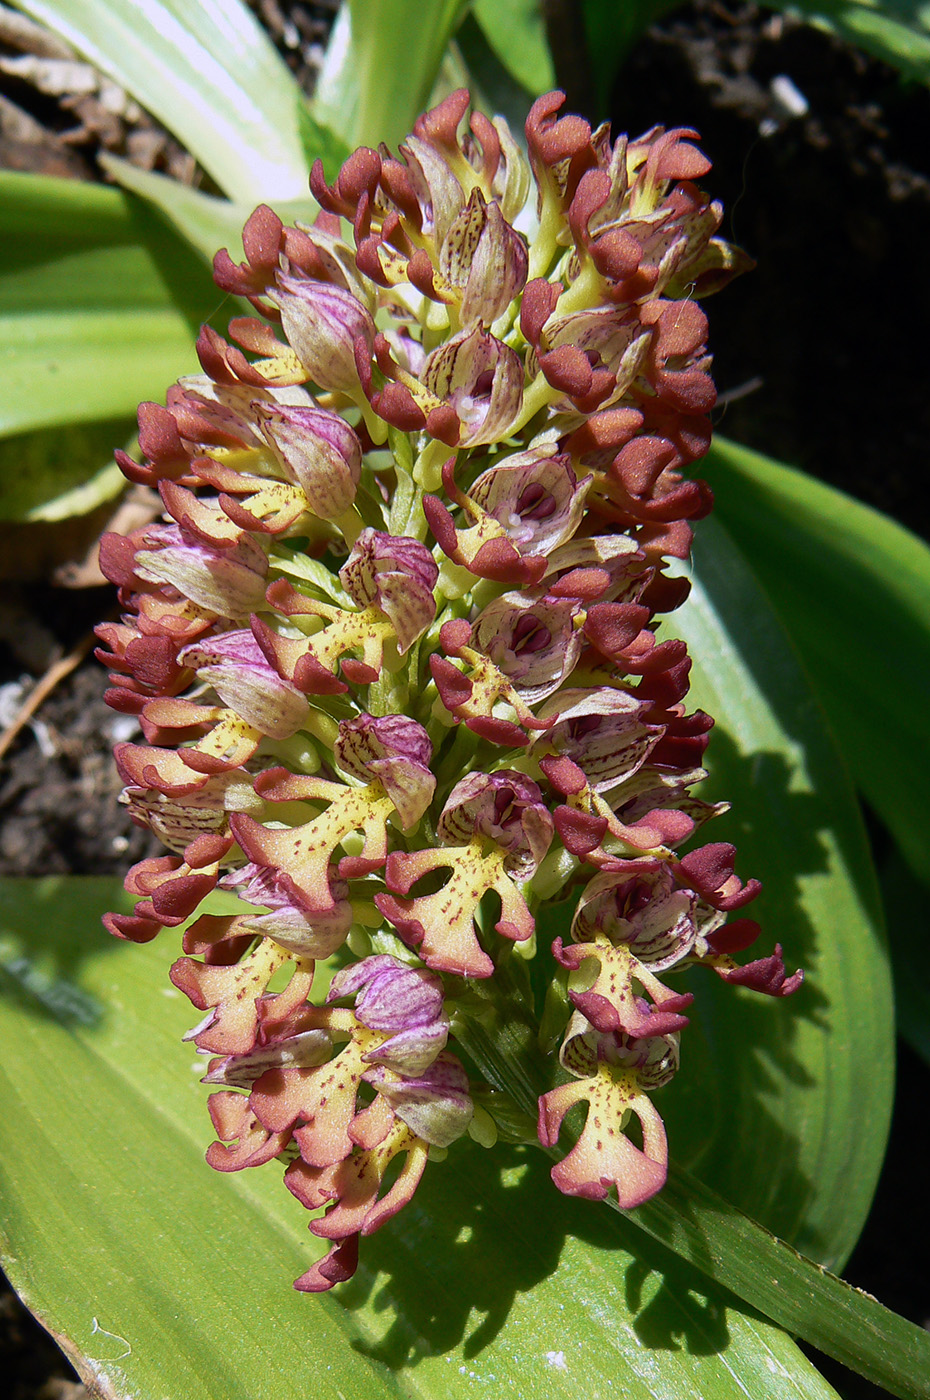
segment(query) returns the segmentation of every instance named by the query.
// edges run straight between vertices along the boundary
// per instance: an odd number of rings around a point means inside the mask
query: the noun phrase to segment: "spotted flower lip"
[[[613,1073],[607,1062],[600,1062],[595,1076],[559,1087],[540,1099],[539,1137],[544,1146],[555,1147],[566,1112],[577,1103],[588,1102],[588,1115],[581,1137],[564,1159],[551,1169],[552,1180],[563,1193],[595,1200],[603,1200],[614,1186],[619,1206],[629,1210],[651,1198],[664,1185],[667,1174],[668,1149],[664,1126],[649,1096],[637,1088],[635,1074]],[[609,1138],[597,1132],[596,1122],[620,1122],[630,1111],[642,1124],[643,1149],[637,1148],[624,1133],[615,1130]]]
[[[525,155],[503,119],[488,120],[459,90],[419,118],[395,155],[383,147],[355,150],[329,184],[318,161],[309,178],[319,215],[290,227],[263,205],[245,223],[242,262],[220,252],[214,266],[218,287],[251,303],[224,335],[205,325],[195,346],[202,369],[139,411],[140,462],[118,455],[127,477],[159,493],[162,520],[101,544],[101,568],[118,589],[122,616],[98,628],[113,708],[139,722],[144,742],[120,744],[116,758],[132,820],[158,834],[170,853],[138,861],[125,880],[135,910],[106,917],[115,936],[141,943],[178,928],[184,946],[169,975],[198,1013],[185,1039],[210,1058],[211,1167],[226,1174],[277,1161],[326,1252],[296,1278],[298,1292],[324,1292],[353,1276],[361,1243],[408,1205],[426,1169],[467,1133],[486,1146],[512,1131],[516,1109],[503,1105],[512,1047],[495,1029],[531,1014],[511,1001],[513,986],[531,985],[546,1008],[537,1043],[552,1046],[536,1132],[544,1148],[565,1147],[551,1174],[561,1192],[636,1208],[664,1185],[669,1149],[653,1097],[678,1071],[693,993],[674,979],[689,966],[774,998],[798,990],[780,948],[740,963],[762,932],[743,912],[760,887],[739,875],[735,849],[723,841],[687,848],[694,830],[727,807],[695,796],[713,720],[688,706],[691,658],[662,622],[689,590],[669,561],[685,559],[713,492],[691,469],[709,448],[714,395],[702,298],[746,265],[718,236],[723,211],[696,184],[710,168],[691,130],[657,127],[633,140],[564,113],[562,93],[541,96],[527,116]],[[477,1026],[498,1057],[494,1089],[481,1082]],[[562,900],[561,938],[541,937],[550,900]],[[203,912],[215,890],[239,912]]]
[[[384,874],[390,893],[376,895],[375,904],[409,946],[416,949],[428,967],[465,977],[484,978],[492,975],[495,963],[479,942],[475,920],[482,897],[492,889],[501,901],[501,916],[494,926],[497,933],[515,943],[531,939],[536,923],[518,883],[533,876],[551,843],[554,827],[536,782],[517,771],[500,771],[492,775],[474,774],[459,781],[446,801],[436,829],[440,847],[408,853],[391,853]],[[410,895],[417,882],[447,867],[452,874],[440,892]]]

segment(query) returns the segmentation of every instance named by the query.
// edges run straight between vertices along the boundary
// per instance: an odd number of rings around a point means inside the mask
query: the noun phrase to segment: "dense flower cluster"
[[[244,228],[245,262],[217,255],[215,280],[259,313],[230,323],[231,342],[205,326],[197,346],[203,370],[139,412],[142,465],[120,456],[126,474],[161,493],[163,521],[103,544],[103,568],[121,590],[124,620],[100,626],[115,708],[138,717],[146,743],[122,743],[115,754],[134,821],[155,831],[171,854],[140,862],[127,877],[136,912],[107,917],[112,933],[141,943],[184,923],[184,951],[170,975],[204,1017],[188,1036],[210,1060],[211,1166],[226,1172],[281,1158],[287,1186],[314,1214],[310,1229],[332,1247],[296,1284],[321,1291],[355,1271],[359,1242],[408,1202],[426,1165],[466,1132],[493,1141],[495,1101],[454,1035],[475,984],[512,958],[541,958],[564,1016],[559,1062],[539,1106],[538,1139],[551,1149],[573,1104],[589,1105],[582,1135],[551,1173],[562,1192],[638,1205],[663,1185],[667,1156],[664,1128],[650,1096],[674,1075],[690,994],[665,985],[668,973],[700,962],[727,980],[780,996],[796,989],[779,953],[738,966],[759,927],[738,913],[759,889],[736,878],[733,847],[718,842],[678,851],[718,809],[693,796],[712,719],[685,707],[690,663],[683,642],[656,638],[660,617],[683,601],[688,587],[666,565],[688,555],[692,521],[710,510],[711,492],[685,470],[707,450],[714,397],[701,297],[739,271],[741,256],[716,237],[722,213],[694,184],[710,167],[687,130],[654,129],[634,142],[560,113],[561,93],[539,99],[526,122],[528,162],[505,124],[471,112],[461,91],[421,118],[397,157],[361,148],[329,187],[317,163],[310,184],[322,211],[312,227],[289,227],[260,207]],[[569,942],[535,946],[539,907],[569,897],[575,907]],[[195,913],[215,888],[238,895],[241,913]],[[328,982],[314,966],[332,957],[338,969]]]

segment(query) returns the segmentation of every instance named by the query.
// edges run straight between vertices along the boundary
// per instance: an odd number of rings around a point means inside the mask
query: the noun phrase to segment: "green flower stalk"
[[[656,636],[661,617],[684,601],[688,585],[666,568],[689,553],[691,522],[711,509],[710,489],[686,472],[708,447],[714,394],[700,296],[720,288],[746,261],[716,236],[723,211],[694,184],[710,169],[689,131],[656,128],[633,142],[561,113],[562,94],[541,97],[526,120],[527,161],[503,120],[488,121],[458,92],[421,118],[400,152],[356,150],[330,188],[317,162],[310,184],[322,212],[312,226],[287,227],[264,206],[245,225],[243,264],[216,256],[217,285],[250,301],[257,315],[232,321],[230,342],[205,326],[197,346],[203,369],[139,412],[143,465],[119,454],[126,476],[160,491],[163,521],[103,545],[104,571],[119,586],[125,617],[98,629],[112,673],[111,705],[139,718],[146,744],[120,744],[115,753],[133,820],[157,833],[170,854],[138,863],[126,879],[136,912],[106,918],[112,933],[139,943],[184,924],[184,951],[170,975],[204,1017],[188,1036],[209,1060],[212,1167],[232,1172],[277,1158],[329,1250],[295,1285],[323,1291],[355,1272],[359,1243],[409,1201],[426,1166],[468,1133],[488,1147],[519,1123],[505,1072],[489,1084],[469,1048],[468,1026],[492,1009],[500,1024],[536,1012],[551,1086],[539,1099],[538,1141],[554,1149],[570,1107],[587,1104],[584,1131],[551,1173],[560,1191],[637,1206],[663,1186],[667,1164],[666,1135],[652,1096],[675,1075],[690,993],[667,986],[666,976],[699,962],[727,980],[778,996],[795,990],[780,953],[737,965],[760,929],[739,913],[759,889],[734,874],[734,848],[721,842],[679,850],[720,809],[692,795],[713,720],[684,706],[690,665],[683,642]],[[568,942],[537,939],[540,909],[559,900],[573,911]],[[197,910],[215,888],[238,894],[242,912],[222,916]],[[327,983],[315,966],[329,958],[337,969]],[[550,990],[528,1008],[529,985]]]

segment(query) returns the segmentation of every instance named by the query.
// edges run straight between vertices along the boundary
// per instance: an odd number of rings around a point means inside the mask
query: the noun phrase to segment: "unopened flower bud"
[[[287,739],[299,729],[307,717],[308,705],[306,698],[294,685],[284,679],[271,667],[250,631],[244,629],[211,637],[185,648],[179,657],[180,662],[196,671],[199,677],[210,684],[225,704],[249,724],[274,739]]]
[[[256,401],[251,405],[265,439],[294,482],[301,487],[312,510],[322,519],[336,519],[349,509],[354,501],[360,475],[362,452],[356,432],[339,415],[310,406],[271,405]]]
[[[355,390],[359,383],[355,357],[355,343],[360,337],[370,348],[374,343],[375,327],[368,309],[349,292],[327,283],[279,274],[276,289],[269,297],[280,308],[284,332],[311,380],[323,390]]]

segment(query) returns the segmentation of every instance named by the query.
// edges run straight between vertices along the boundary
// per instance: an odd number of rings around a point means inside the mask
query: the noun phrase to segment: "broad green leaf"
[[[907,76],[926,83],[930,80],[930,8],[921,0],[831,0],[791,0],[790,4],[774,6],[797,14],[811,23],[861,47]]]
[[[105,153],[99,158],[107,173],[123,187],[150,203],[172,226],[210,265],[219,248],[227,248],[235,261],[242,258],[241,234],[243,226],[253,210],[254,204],[235,203],[202,193],[165,176],[143,170],[123,159]],[[309,195],[305,199],[289,201],[273,201],[273,208],[286,223],[300,219],[311,223],[319,208]]]
[[[109,418],[124,414],[141,401],[162,396],[165,388],[181,373],[197,370],[190,339],[183,322],[174,313],[138,309],[124,312],[61,311],[37,312],[15,318],[0,316],[0,335],[5,347],[0,353],[0,371],[3,381],[3,403],[0,409],[0,432],[16,432],[32,426]],[[75,260],[75,272],[82,271],[83,260]]]
[[[707,461],[707,474],[716,495],[718,515],[741,542],[804,663],[859,788],[885,822],[919,877],[930,884],[930,819],[924,793],[930,784],[930,750],[926,744],[925,715],[930,686],[930,548],[901,526],[833,488],[738,445],[718,440]]]
[[[732,840],[739,849],[738,872],[761,879],[764,892],[747,912],[760,920],[764,934],[749,958],[782,943],[790,970],[803,965],[808,981],[788,1002],[742,993],[712,977],[689,979],[699,997],[696,1024],[683,1036],[684,1066],[673,1087],[687,1100],[681,1134],[672,1137],[676,1155],[725,1197],[821,1263],[835,1269],[849,1256],[868,1212],[886,1144],[893,1087],[894,1023],[889,971],[877,888],[855,794],[810,688],[766,596],[718,521],[702,521],[696,530],[692,596],[667,622],[668,634],[684,637],[694,661],[689,706],[701,706],[716,718],[706,761],[712,776],[706,796],[732,802],[732,812],[703,829],[701,840]],[[669,1092],[671,1121],[681,1116],[681,1101]]]
[[[692,596],[668,626],[687,641],[695,662],[691,696],[718,719],[708,755],[711,795],[733,800],[733,812],[706,832],[711,839],[730,835],[739,847],[741,873],[763,878],[763,894],[754,909],[763,923],[766,951],[775,939],[784,942],[789,965],[804,964],[809,980],[791,1002],[768,1002],[717,983],[703,990],[698,1014],[683,1041],[702,1031],[708,1055],[686,1064],[678,1078],[692,1094],[689,1115],[677,1124],[674,1099],[667,1105],[675,1154],[705,1114],[717,1120],[716,1138],[685,1163],[715,1191],[832,1269],[842,1266],[865,1220],[883,1156],[893,1090],[893,1009],[874,878],[852,788],[806,679],[749,568],[718,522],[703,521],[696,531]],[[806,1263],[697,1184],[676,1173],[666,1191],[633,1217],[789,1329],[898,1395],[930,1394],[930,1338]]]
[[[197,369],[192,340],[198,323],[216,311],[223,301],[198,257],[152,211],[122,192],[85,183],[5,172],[0,174],[0,235],[4,235],[5,257],[0,276],[0,433],[9,434],[52,425],[133,416],[139,400],[160,396],[179,373]]]
[[[19,7],[65,39],[96,66],[122,86],[179,138],[229,197],[243,202],[298,198],[305,193],[307,173],[303,138],[305,98],[262,27],[241,0],[70,0],[19,0]]]
[[[442,96],[462,87],[468,88],[473,108],[490,117],[501,116],[507,121],[517,140],[522,140],[525,118],[534,96],[520,85],[496,55],[473,15],[469,13],[465,17],[448,49],[430,101],[441,100]]]
[[[791,1001],[775,1001],[737,990],[696,969],[686,979],[696,995],[689,1028],[682,1034],[682,1070],[655,1102],[667,1120],[671,1151],[707,1188],[674,1173],[671,1188],[630,1216],[633,1222],[656,1232],[750,1303],[854,1368],[860,1328],[866,1373],[901,1394],[919,1394],[914,1378],[930,1365],[930,1342],[917,1330],[822,1273],[821,1265],[842,1267],[867,1215],[884,1152],[893,1088],[893,1009],[875,880],[853,790],[811,691],[764,593],[721,526],[705,520],[697,529],[692,597],[665,626],[686,640],[695,662],[690,703],[704,706],[717,720],[707,758],[713,777],[707,796],[732,800],[733,812],[704,830],[703,840],[732,839],[738,845],[740,873],[762,877],[764,893],[755,907],[764,927],[760,955],[782,940],[790,967],[805,965],[809,980]],[[508,1024],[500,1032],[504,1051],[488,1071],[529,1111],[538,1085],[515,1074],[510,1044],[520,1044],[520,1025]],[[736,1206],[814,1258],[807,1262],[734,1210]]]
[[[119,495],[126,485],[126,480],[112,459],[114,448],[124,447],[133,434],[135,425],[130,419],[114,422],[75,424],[8,437],[0,441],[0,521],[53,521],[86,514]]]
[[[375,147],[382,141],[395,150],[429,99],[445,51],[469,0],[437,0],[426,6],[419,0],[346,0],[339,11],[317,84],[312,109],[319,122],[341,133],[351,148],[363,144]]]
[[[725,1279],[728,1286],[794,1334],[903,1400],[927,1400],[930,1395],[930,1332],[881,1306],[872,1296],[850,1286],[769,1234],[700,1182],[673,1167],[666,1188],[631,1217],[637,1225],[715,1278]]]
[[[472,12],[482,30],[489,45],[503,66],[528,93],[535,96],[556,87],[555,73],[547,44],[540,0],[472,0]]]
[[[670,1246],[716,1284],[726,1287],[797,1336],[904,1400],[926,1400],[930,1393],[930,1337],[926,1330],[889,1311],[869,1295],[858,1291],[771,1233],[673,1161],[664,1190],[633,1212],[620,1212],[612,1197],[607,1204],[654,1239]],[[456,1033],[487,1079],[510,1094],[521,1113],[530,1115],[547,1068],[527,1037],[528,1018],[517,1000],[517,1013],[498,1018],[485,1006],[484,1013]],[[734,1136],[734,1151],[738,1153],[740,1137]]]
[[[359,1276],[326,1297],[296,1296],[289,1283],[312,1257],[305,1213],[283,1188],[278,1165],[221,1177],[201,1161],[209,1133],[194,1055],[178,1038],[191,1021],[191,1007],[165,980],[170,947],[122,947],[102,936],[95,922],[102,906],[126,900],[111,881],[6,882],[0,929],[0,1111],[15,1128],[2,1162],[3,1261],[15,1285],[93,1385],[112,1398],[157,1396],[161,1400],[252,1400],[273,1388],[277,1400],[365,1397],[465,1397],[481,1384],[494,1396],[628,1396],[651,1400],[828,1400],[834,1394],[784,1333],[746,1311],[626,1220],[554,1192],[538,1151],[469,1148],[430,1168],[415,1200],[400,1219],[366,1242]]]

